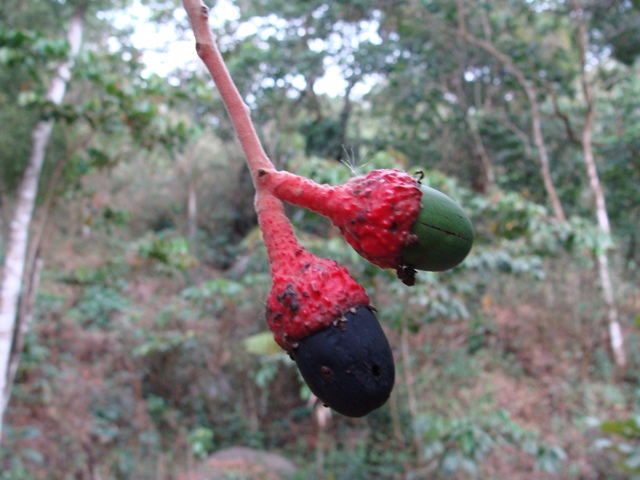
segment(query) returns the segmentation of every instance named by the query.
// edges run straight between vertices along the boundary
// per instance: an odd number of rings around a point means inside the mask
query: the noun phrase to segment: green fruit
[[[413,233],[418,237],[418,241],[405,248],[403,255],[403,263],[418,270],[439,271],[450,269],[461,263],[470,251],[474,236],[471,221],[462,208],[446,195],[430,187],[421,185],[422,195],[420,213],[413,227]]]

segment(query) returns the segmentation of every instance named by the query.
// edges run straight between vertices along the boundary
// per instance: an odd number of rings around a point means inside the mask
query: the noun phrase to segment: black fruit
[[[352,417],[361,417],[382,406],[387,400],[394,385],[395,371],[393,356],[387,339],[374,313],[367,307],[360,307],[352,312],[348,312],[344,318],[327,328],[298,341],[298,346],[292,355],[305,381],[316,396],[327,406],[344,415]]]

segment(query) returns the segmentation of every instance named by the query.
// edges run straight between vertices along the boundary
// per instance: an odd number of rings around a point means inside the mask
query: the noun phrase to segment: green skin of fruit
[[[446,195],[434,189],[424,185],[420,185],[422,193],[420,214],[413,227],[413,233],[418,237],[418,241],[405,248],[403,255],[403,263],[418,270],[433,271],[442,271],[450,269],[461,263],[469,252],[472,246],[474,237],[473,228],[470,220],[462,208]]]

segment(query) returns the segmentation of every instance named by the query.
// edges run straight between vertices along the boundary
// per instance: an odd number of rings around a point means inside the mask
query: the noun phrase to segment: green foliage
[[[305,137],[305,152],[307,156],[316,156],[322,158],[332,158],[337,159],[341,158],[343,154],[344,132],[344,126],[337,120],[316,120],[306,124],[301,127],[301,132]]]
[[[205,458],[212,451],[213,447],[214,433],[211,429],[203,427],[198,427],[189,433],[188,438],[194,457],[200,459]]]
[[[571,217],[568,222],[559,222],[548,215],[546,208],[527,199],[519,194],[511,192],[506,194],[498,193],[493,197],[470,196],[465,204],[471,211],[476,238],[475,248],[463,265],[464,268],[481,272],[495,272],[530,276],[540,279],[544,278],[543,259],[558,257],[566,253],[573,255],[578,261],[589,262],[596,255],[610,247],[610,239],[603,235],[594,223],[582,217]]]
[[[85,288],[79,301],[73,309],[69,310],[69,315],[88,327],[106,330],[111,330],[117,327],[118,323],[115,320],[116,315],[123,312],[130,303],[117,289],[100,285],[92,285]]]
[[[467,344],[469,353],[473,355],[486,346],[488,338],[495,332],[495,326],[493,325],[485,319],[479,316],[474,316],[469,323],[469,332],[467,336]]]
[[[382,314],[389,316],[389,320],[394,327],[399,328],[402,322],[409,322],[409,329],[416,330],[422,325],[439,321],[453,321],[466,319],[470,316],[464,299],[455,282],[451,282],[446,279],[442,279],[436,274],[432,272],[424,272],[419,275],[419,282],[411,292],[393,283],[388,287],[390,291],[400,302],[389,306],[388,311]]]
[[[173,153],[180,151],[195,132],[181,118],[167,111],[185,96],[159,76],[144,73],[140,54],[117,34],[108,30],[105,24],[100,24],[100,32],[95,34],[120,40],[120,48],[107,50],[90,33],[74,65],[67,96],[71,101],[56,105],[46,99],[45,94],[55,67],[66,58],[69,49],[64,30],[68,14],[74,5],[40,5],[32,10],[46,10],[51,6],[60,22],[55,26],[47,25],[47,32],[38,29],[39,23],[49,23],[50,17],[39,18],[33,25],[16,20],[18,28],[10,28],[11,21],[0,28],[0,63],[5,67],[0,77],[4,95],[0,95],[0,118],[4,123],[12,126],[12,135],[0,135],[0,161],[4,186],[10,193],[17,184],[29,153],[30,135],[36,120],[43,119],[57,120],[74,127],[62,134],[57,126],[52,139],[48,158],[43,170],[45,179],[50,175],[56,163],[64,166],[62,185],[50,185],[61,190],[78,186],[80,177],[95,169],[115,166],[124,157],[136,152],[123,147],[130,139],[136,143],[136,149],[152,150],[160,147]],[[90,2],[88,9],[92,12],[102,4],[107,8],[122,2]],[[13,17],[13,11],[5,13],[7,17]],[[91,14],[87,13],[89,24]]]
[[[281,349],[275,341],[271,332],[262,332],[250,336],[244,339],[243,343],[247,351],[248,352],[255,355],[267,355],[281,353]]]
[[[152,355],[164,354],[188,348],[197,342],[195,331],[186,330],[188,331],[171,330],[153,334],[139,331],[138,336],[144,339],[132,352],[134,356],[144,357]]]
[[[0,463],[0,479],[74,478],[87,472],[106,478],[179,477],[197,461],[224,446],[242,444],[282,451],[300,466],[299,478],[316,477],[321,459],[325,479],[424,478],[424,457],[434,478],[521,474],[510,462],[514,452],[532,468],[565,478],[614,478],[613,462],[620,464],[620,479],[637,474],[637,418],[605,422],[598,450],[591,449],[590,432],[576,420],[586,414],[615,419],[635,400],[637,359],[631,354],[628,377],[616,377],[599,325],[604,315],[590,263],[602,251],[611,252],[623,328],[637,315],[638,213],[638,74],[632,60],[636,9],[628,4],[608,9],[603,1],[585,5],[591,44],[589,70],[597,98],[594,146],[614,233],[605,239],[590,219],[591,206],[580,147],[568,139],[565,121],[555,110],[554,96],[577,136],[584,120],[573,18],[564,2],[465,2],[467,31],[506,53],[536,90],[553,179],[570,220],[563,224],[550,217],[534,145],[528,99],[510,68],[460,38],[456,2],[239,2],[241,17],[224,25],[218,36],[270,157],[279,165],[322,183],[337,184],[373,168],[422,169],[425,183],[456,199],[472,217],[477,239],[470,257],[458,268],[442,274],[421,273],[413,289],[399,284],[394,273],[369,265],[354,253],[326,220],[298,209],[288,209],[304,246],[322,256],[336,259],[366,286],[394,349],[399,374],[391,403],[371,416],[353,421],[334,415],[320,435],[305,401],[309,393],[263,323],[263,299],[270,286],[268,265],[251,210],[252,188],[218,94],[201,72],[179,70],[164,79],[146,71],[128,27],[120,31],[109,25],[114,12],[95,8],[119,6],[128,2],[91,2],[86,45],[77,61],[64,106],[49,105],[42,96],[54,66],[68,54],[63,28],[74,2],[6,2],[0,6],[0,152],[2,226],[29,152],[31,130],[39,117],[58,120],[41,184],[46,187],[58,166],[64,166],[43,248],[46,261],[32,334],[28,334],[13,396]],[[350,101],[321,94],[319,80],[331,65],[352,85]],[[186,228],[186,184],[193,179],[198,203],[197,235]],[[177,18],[170,3],[145,2],[164,23]],[[480,146],[487,153],[497,184],[485,185]],[[629,335],[631,353],[639,340]]]
[[[36,449],[28,447],[17,452],[13,452],[8,449],[0,447],[0,464],[6,467],[0,473],[0,480],[34,480],[38,477],[32,475],[28,465],[44,466],[44,458],[41,452]],[[42,432],[37,427],[13,428],[10,426],[6,430],[6,437],[8,442],[29,441],[36,440],[42,436]]]
[[[450,474],[460,470],[474,476],[479,475],[479,468],[482,461],[501,447],[512,446],[534,457],[539,468],[545,471],[556,472],[567,455],[561,447],[538,442],[533,434],[527,431],[511,420],[506,412],[498,411],[493,413],[476,417],[455,418],[450,420],[435,416],[423,416],[418,419],[415,428],[425,441],[424,454],[426,460],[436,466],[436,470]]]
[[[31,480],[37,477],[32,476],[27,468],[23,467],[12,467],[12,468],[4,470],[0,473],[0,480]]]
[[[14,67],[18,65],[26,69],[35,81],[40,81],[41,66],[49,66],[53,61],[64,60],[69,51],[68,42],[64,39],[50,39],[40,32],[31,31],[22,29],[10,29],[3,25],[0,28],[0,65],[7,67]]]
[[[122,52],[115,53],[87,51],[81,54],[76,67],[79,83],[78,88],[87,92],[97,91],[97,95],[87,96],[83,103],[74,107],[67,120],[83,120],[92,128],[101,130],[110,135],[130,134],[132,139],[142,148],[151,150],[160,146],[171,152],[176,152],[183,148],[188,138],[194,134],[194,130],[188,127],[182,118],[168,115],[168,109],[185,96],[183,92],[169,85],[157,75],[142,76],[143,65],[137,59],[137,55],[129,55],[132,59],[128,61],[122,61]],[[103,165],[106,156],[113,157],[113,153],[109,153],[106,145],[101,155]]]
[[[162,272],[169,273],[176,271],[185,271],[197,264],[197,261],[190,252],[189,241],[183,237],[177,236],[171,232],[164,231],[157,234],[150,235],[139,241],[137,252],[142,258],[150,260],[154,262]]]
[[[395,478],[403,473],[401,464],[406,455],[403,451],[379,450],[363,442],[359,442],[355,445],[350,447],[337,442],[329,445],[322,464],[322,475],[328,480],[366,480],[375,478],[386,479]],[[300,470],[294,479],[301,480],[317,476],[318,467],[311,465]],[[372,438],[371,443],[376,442]]]
[[[597,440],[595,444],[598,449],[604,449],[613,452],[619,458],[618,467],[626,474],[630,474],[632,479],[640,478],[640,415],[634,414],[625,419],[604,421],[600,423],[600,429],[602,433],[607,434],[610,438],[601,438]]]
[[[264,279],[259,276],[255,276],[247,275],[239,282],[223,278],[214,278],[204,282],[198,286],[188,287],[181,292],[181,296],[190,302],[208,315],[214,316],[232,306],[241,306],[251,301],[248,287],[254,282],[264,283]]]

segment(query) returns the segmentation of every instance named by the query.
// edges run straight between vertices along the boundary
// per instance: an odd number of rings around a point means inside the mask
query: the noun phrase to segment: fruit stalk
[[[254,204],[268,254],[273,285],[267,300],[267,320],[276,340],[284,350],[290,351],[295,348],[297,340],[321,329],[342,318],[349,309],[369,306],[369,299],[363,287],[350,277],[346,269],[334,261],[317,257],[306,250],[298,243],[281,201],[258,179],[276,170],[264,151],[254,128],[249,111],[231,77],[208,26],[208,8],[199,0],[184,0],[184,4],[191,22],[196,39],[196,50],[212,76],[230,116],[247,160],[256,191]]]
[[[382,268],[393,268],[406,285],[414,284],[416,270],[442,271],[458,265],[467,255],[473,242],[473,231],[470,220],[460,206],[441,192],[420,184],[419,180],[404,172],[390,169],[381,169],[351,178],[346,184],[334,186],[317,184],[311,180],[283,171],[259,171],[259,185],[267,188],[282,200],[314,211],[328,217],[351,246],[364,258]]]
[[[259,139],[250,116],[250,111],[239,92],[229,73],[208,23],[209,10],[201,0],[183,0],[183,4],[190,20],[196,41],[196,51],[208,70],[220,94],[231,119],[247,161],[257,193],[261,193],[256,181],[258,170],[276,170],[266,154]]]
[[[208,26],[208,10],[201,0],[183,0],[196,38],[196,50],[208,69],[218,88],[232,121],[246,157],[256,191],[254,203],[270,262],[272,287],[267,299],[267,322],[278,344],[291,355],[310,388],[325,404],[346,415],[363,416],[386,402],[393,387],[395,372],[392,352],[383,331],[374,315],[364,288],[351,278],[346,269],[334,261],[317,257],[304,249],[297,241],[292,227],[284,212],[283,202],[259,179],[276,171],[263,149],[253,126],[248,109],[231,78]]]
[[[332,260],[318,257],[309,252],[297,241],[290,223],[284,212],[282,202],[272,195],[266,194],[260,196],[256,204],[256,208],[271,267],[272,287],[267,298],[267,322],[278,344],[284,349],[291,352],[297,348],[297,342],[303,338],[342,321],[346,313],[351,309],[369,306],[370,301],[364,288],[351,277],[346,269]]]
[[[416,242],[418,238],[411,232],[420,210],[421,193],[418,181],[410,175],[396,170],[386,170],[375,170],[365,175],[354,177],[345,184],[336,186],[320,185],[308,179],[283,171],[260,172],[260,183],[268,188],[280,199],[314,211],[328,217],[349,243],[360,255],[381,268],[399,268],[402,264],[402,253],[404,248]]]

